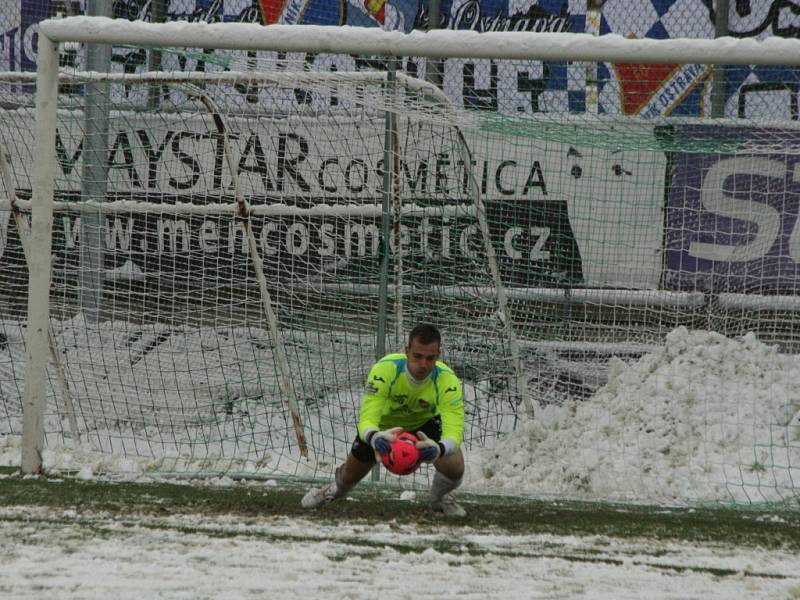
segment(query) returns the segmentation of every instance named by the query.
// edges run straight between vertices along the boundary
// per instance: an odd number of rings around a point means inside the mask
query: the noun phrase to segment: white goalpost
[[[140,75],[77,73],[70,77],[74,83],[97,81],[127,85],[176,85],[187,97],[197,97],[215,126],[221,145],[221,153],[228,170],[235,205],[217,204],[214,208],[185,206],[173,208],[174,214],[227,214],[241,219],[249,255],[254,268],[262,304],[273,349],[281,349],[282,343],[279,326],[265,278],[261,253],[266,245],[264,231],[260,247],[249,224],[250,217],[265,215],[278,217],[282,214],[292,217],[330,216],[367,217],[381,214],[380,206],[357,206],[352,203],[342,206],[303,209],[277,205],[253,208],[242,194],[227,131],[229,115],[199,85],[232,86],[244,79],[249,83],[283,86],[305,85],[309,89],[336,86],[356,87],[356,106],[375,117],[392,111],[408,115],[415,96],[420,98],[412,108],[418,112],[431,106],[429,116],[416,115],[421,124],[437,119],[442,122],[433,129],[451,130],[445,133],[453,138],[442,142],[453,147],[465,165],[471,162],[469,150],[455,123],[447,121],[456,117],[443,94],[429,84],[400,75],[394,85],[403,91],[402,97],[385,93],[386,77],[383,73],[346,74],[259,73],[224,72],[209,74],[185,73],[147,73]],[[506,314],[507,307],[493,249],[488,240],[489,230],[474,176],[470,174],[468,186],[458,204],[438,207],[400,206],[399,216],[448,218],[465,217],[475,219],[477,237],[484,239],[479,245],[485,253],[488,275],[496,290],[500,315]],[[288,403],[299,453],[307,458],[308,452],[288,362],[281,351],[273,351],[280,393]],[[524,399],[522,373],[510,318],[502,317],[503,329],[512,350],[516,367],[513,383],[515,398]],[[41,439],[26,432],[24,450],[26,470],[35,470],[41,467]],[[105,213],[119,211],[143,212],[158,210],[159,206],[128,202],[107,202],[95,208]],[[47,360],[38,355],[28,359],[28,378],[39,371],[44,378]],[[42,163],[38,172],[49,179],[56,177],[56,164],[51,153],[49,164]],[[30,386],[26,392],[26,404],[32,406],[44,392]],[[396,284],[397,300],[397,321],[401,322],[403,286]],[[38,201],[39,195],[35,191],[31,205],[53,216],[53,209]],[[44,111],[43,104],[56,101],[39,93],[37,112]],[[79,208],[68,203],[56,203],[56,213]],[[31,290],[39,289],[33,281],[37,276],[37,270],[31,267]],[[402,269],[396,269],[395,282],[402,282]],[[50,285],[49,278],[40,276],[39,285]],[[42,427],[39,420],[28,425],[32,430]],[[55,146],[54,126],[47,132]],[[397,251],[397,263],[401,264],[402,253]],[[390,148],[389,155],[396,154],[398,149]],[[34,348],[35,340],[31,336],[29,346]],[[37,220],[37,209],[33,209],[33,219]],[[40,126],[48,127],[43,119]],[[37,314],[31,308],[29,315]]]
[[[6,265],[0,250],[0,278],[27,274],[26,316],[15,317],[11,300],[0,302],[0,322],[25,354],[22,384],[1,389],[11,434],[22,421],[22,470],[41,473],[46,447],[78,440],[92,451],[142,461],[150,470],[182,476],[328,478],[352,443],[364,376],[379,353],[402,349],[407,328],[419,321],[435,322],[445,335],[444,359],[465,382],[465,448],[483,467],[474,477],[497,490],[501,454],[523,472],[528,466],[518,447],[546,457],[534,475],[536,494],[674,503],[677,477],[659,476],[664,446],[681,446],[680,465],[701,479],[689,501],[782,502],[798,496],[800,438],[795,422],[800,405],[767,385],[756,401],[727,402],[694,382],[657,385],[669,373],[683,380],[691,344],[755,343],[773,344],[783,359],[800,353],[791,194],[800,160],[797,120],[731,96],[723,118],[707,119],[714,65],[726,65],[729,82],[775,81],[800,65],[800,39],[651,40],[555,33],[395,32],[347,27],[132,22],[95,17],[73,17],[40,23],[35,103],[0,114],[0,137],[9,147],[2,177],[26,253]],[[558,92],[507,92],[514,111],[470,109],[464,63],[446,60],[441,88],[424,81],[425,60],[463,58],[487,87],[498,70],[529,81],[537,72],[564,82]],[[58,55],[64,43],[83,56],[85,43],[160,52],[160,71],[109,64],[106,71],[64,67]],[[601,111],[578,110],[586,62],[597,63]],[[86,128],[87,87],[109,124],[107,139]],[[34,83],[28,74],[0,74],[0,97]],[[85,167],[96,153],[106,163],[88,198]],[[652,406],[620,405],[637,395],[651,395]],[[669,437],[691,429],[693,444]],[[681,414],[700,410],[684,428]],[[508,491],[531,491],[518,480]],[[623,383],[649,390],[628,394]],[[745,447],[731,447],[732,430]],[[601,462],[615,474],[599,476]],[[82,233],[97,222],[96,236]]]

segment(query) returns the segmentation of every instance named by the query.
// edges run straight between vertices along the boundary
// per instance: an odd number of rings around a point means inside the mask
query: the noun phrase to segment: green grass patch
[[[449,527],[513,534],[542,534],[656,539],[662,541],[681,541],[731,544],[747,547],[780,548],[792,551],[800,551],[800,512],[794,511],[718,508],[675,508],[568,501],[549,501],[503,496],[460,494],[459,499],[468,511],[466,518],[447,520],[430,510],[421,492],[417,502],[399,501],[399,492],[365,482],[353,491],[353,501],[341,501],[316,510],[302,509],[300,500],[308,485],[302,482],[281,482],[276,486],[237,485],[230,487],[214,487],[181,483],[138,483],[95,480],[85,481],[62,477],[22,477],[12,468],[0,468],[0,504],[7,506],[37,506],[82,512],[106,512],[119,518],[141,514],[159,516],[175,514],[224,515],[301,518],[328,523],[347,522],[412,524],[423,530],[447,523]]]

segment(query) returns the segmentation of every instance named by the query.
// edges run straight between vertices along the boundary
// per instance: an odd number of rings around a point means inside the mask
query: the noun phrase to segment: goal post
[[[29,273],[26,373],[25,384],[23,441],[21,463],[23,473],[39,473],[42,468],[42,454],[44,443],[44,417],[46,406],[46,372],[49,356],[48,335],[50,324],[49,292],[50,286],[53,203],[55,175],[52,153],[55,146],[58,72],[58,44],[41,35],[38,48],[36,111],[36,155],[44,157],[40,170],[34,171],[33,192],[31,207],[31,234],[29,246],[34,250],[27,258]]]
[[[332,95],[347,87],[351,96],[344,94],[336,102],[348,107],[344,112],[356,110],[358,120],[381,118],[382,114],[398,114],[404,117],[401,126],[405,128],[402,136],[404,143],[412,147],[406,151],[415,154],[450,152],[468,166],[471,160],[466,140],[459,134],[456,116],[444,95],[430,84],[401,75],[393,82],[388,82],[385,73],[338,73],[322,74],[241,72],[231,68],[233,64],[247,66],[246,62],[225,61],[225,68],[215,73],[145,73],[136,75],[88,73],[75,73],[69,76],[72,85],[99,81],[125,86],[127,94],[135,86],[150,86],[155,83],[164,86],[170,86],[179,93],[182,102],[197,100],[198,107],[187,110],[175,105],[169,107],[162,105],[157,109],[168,115],[167,119],[186,119],[200,126],[191,136],[213,137],[215,155],[214,176],[217,188],[221,180],[227,180],[228,190],[219,189],[220,196],[232,195],[233,204],[218,203],[213,207],[195,207],[191,198],[179,199],[170,211],[173,215],[194,214],[200,217],[205,214],[219,214],[230,220],[228,245],[231,249],[238,244],[235,231],[240,224],[249,261],[254,269],[269,336],[271,349],[276,371],[275,375],[280,394],[288,404],[298,449],[303,457],[308,456],[297,397],[296,380],[297,366],[290,367],[285,354],[286,348],[272,301],[272,293],[268,288],[261,254],[274,252],[268,237],[272,229],[271,224],[262,224],[258,242],[251,226],[251,219],[266,214],[274,217],[284,213],[291,219],[309,217],[315,215],[334,222],[338,219],[371,218],[385,212],[379,205],[358,206],[354,201],[364,186],[360,183],[349,184],[351,166],[355,177],[366,178],[367,161],[374,163],[374,156],[368,159],[357,158],[347,165],[344,174],[345,186],[357,196],[337,199],[338,206],[325,206],[325,201],[318,207],[292,207],[281,201],[267,206],[253,207],[243,195],[239,171],[257,173],[268,191],[281,192],[284,181],[272,182],[260,163],[262,149],[254,145],[237,148],[238,152],[251,153],[254,162],[245,166],[234,162],[234,152],[230,146],[231,136],[241,139],[243,126],[250,119],[259,120],[260,115],[246,110],[240,115],[229,106],[220,108],[214,98],[204,88],[211,86],[222,88],[240,85],[275,85],[277,95],[296,92],[296,86],[303,85],[304,93]],[[484,283],[494,287],[496,300],[477,300],[477,305],[485,305],[491,320],[498,314],[501,326],[498,334],[506,338],[516,371],[509,381],[514,405],[525,399],[525,393],[519,358],[519,346],[514,338],[512,319],[507,314],[507,308],[493,247],[488,238],[489,228],[475,177],[464,175],[464,185],[455,194],[437,189],[438,198],[431,206],[425,206],[426,198],[419,198],[417,202],[400,201],[394,208],[400,220],[393,241],[396,260],[392,276],[395,295],[395,338],[400,335],[399,324],[410,315],[417,315],[415,319],[432,318],[437,311],[443,314],[435,317],[437,322],[446,325],[452,318],[463,319],[464,315],[448,316],[447,311],[463,311],[465,306],[475,302],[462,293],[453,295],[447,305],[430,300],[415,300],[412,306],[404,306],[403,295],[411,293],[405,288],[436,289],[437,279],[417,275],[411,278],[410,286],[403,284],[402,249],[404,243],[402,230],[408,228],[400,223],[406,219],[422,220],[423,238],[427,239],[428,218],[467,219],[475,221],[470,237],[462,236],[460,242],[466,253],[468,262],[476,263],[477,267],[485,271],[486,277]],[[372,246],[372,254],[379,245],[389,246],[386,242],[379,243],[374,225],[344,222],[343,228],[346,257],[354,262],[357,276],[367,275],[365,266],[358,266],[365,252],[369,253],[368,243]],[[355,127],[360,143],[374,144],[367,152],[382,150],[385,156],[394,157],[401,151],[394,147],[379,147],[377,137],[370,141],[363,136],[372,136],[355,124],[354,117],[333,114],[330,118],[333,127],[341,127],[343,132]],[[104,202],[93,207],[105,215],[132,213],[158,212],[162,208],[148,203],[131,201]],[[281,158],[277,178],[293,178],[303,191],[308,185],[298,171],[297,163],[305,161],[306,141],[299,142],[300,158],[285,160]],[[174,222],[170,224],[158,223],[156,244],[160,250],[166,236],[171,236],[172,251],[188,243],[185,237],[178,238],[176,232],[182,223]],[[51,150],[48,156],[37,162],[37,171],[47,178],[57,178],[55,158]],[[285,240],[290,256],[298,253],[296,242],[303,246],[307,244],[292,237],[301,230],[291,225],[287,231]],[[323,245],[327,246],[342,225],[322,224],[319,230]],[[293,116],[284,109],[274,109],[269,119],[293,123],[293,119],[307,120],[314,117]],[[27,378],[45,377],[46,363],[30,360]],[[336,182],[323,183],[323,172],[327,165],[336,163],[337,159],[328,158],[322,164],[322,169],[318,175],[319,184],[329,193]],[[199,177],[195,164],[173,141],[172,149],[179,154],[179,160],[185,165],[192,161],[192,177]],[[78,207],[74,202],[56,202],[55,213],[62,214]],[[337,293],[350,293],[364,284],[347,283]],[[290,133],[280,138],[278,152],[285,152],[281,146],[296,135]],[[72,125],[64,126],[59,138],[61,144],[65,146],[65,136]],[[131,114],[118,112],[110,119],[127,120]],[[84,142],[72,143],[67,140],[66,146],[80,150]],[[315,249],[320,256],[327,256],[330,252],[328,247]],[[46,100],[43,94],[39,94],[37,102],[57,101],[57,97]],[[310,133],[331,135],[330,131],[312,129]],[[332,286],[323,284],[328,296],[333,296]],[[400,136],[396,133],[384,139],[397,141]],[[299,369],[309,369],[307,356]],[[116,230],[104,233],[106,238],[117,235]],[[113,163],[114,148],[110,148],[109,163]],[[31,269],[31,278],[44,277]],[[152,159],[153,151],[147,148],[147,159]],[[364,371],[367,367],[361,359],[359,368]],[[141,247],[146,250],[148,242],[142,239]],[[91,324],[84,320],[81,325],[91,329]],[[366,314],[356,316],[358,320],[370,316]],[[203,243],[205,233],[197,233]],[[140,139],[147,134],[137,130]],[[194,285],[207,286],[200,282],[201,276]],[[127,181],[135,187],[142,183]],[[530,402],[526,402],[528,410],[533,411]],[[300,205],[308,204],[309,200],[301,200]],[[395,348],[399,340],[395,339],[392,344]],[[213,133],[206,132],[209,127],[213,127]],[[283,319],[293,320],[292,314]],[[253,144],[261,144],[254,137]],[[181,50],[172,51],[180,56]],[[298,291],[292,291],[290,295],[297,295]],[[323,265],[322,277],[327,268]],[[33,206],[38,196],[34,194]],[[229,126],[236,131],[229,133]],[[344,139],[335,144],[346,143]],[[125,42],[124,37],[116,42]],[[342,135],[334,130],[333,135]],[[341,179],[341,174],[332,177]],[[444,260],[453,260],[447,255]],[[349,327],[344,323],[344,332]],[[191,318],[188,314],[180,318]],[[351,239],[357,244],[354,248]],[[427,163],[422,161],[423,169]],[[293,202],[300,201],[292,197]],[[171,233],[164,233],[170,228]],[[189,272],[186,277],[193,277]],[[169,318],[176,318],[172,313]],[[114,228],[119,227],[115,221]],[[392,89],[387,93],[390,84]]]
[[[762,40],[723,38],[694,40],[688,45],[677,40],[626,39],[614,34],[597,37],[589,34],[509,32],[488,32],[436,30],[406,34],[377,28],[305,26],[301,35],[293,25],[271,25],[267,28],[254,24],[187,23],[183,22],[162,23],[132,22],[101,17],[68,17],[63,19],[43,21],[40,25],[41,33],[56,42],[123,43],[135,46],[161,47],[166,38],[172,46],[192,48],[235,48],[243,50],[409,57],[571,61],[665,64],[671,63],[690,64],[701,56],[704,64],[751,64],[757,55],[761,64],[784,65],[797,63],[797,44],[795,39],[774,37]],[[237,43],[231,44],[232,24],[236,29]]]
[[[800,478],[799,404],[774,385],[759,387],[751,368],[707,366],[711,390],[693,367],[705,357],[764,355],[762,366],[786,364],[800,349],[796,328],[800,279],[795,181],[800,170],[800,129],[797,125],[800,40],[640,40],[609,36],[435,31],[409,34],[344,27],[138,22],[78,17],[41,22],[36,104],[0,117],[0,129],[35,113],[35,147],[29,133],[12,159],[21,210],[30,212],[32,229],[25,368],[23,471],[41,470],[43,447],[62,438],[65,427],[54,407],[59,374],[49,372],[48,330],[57,347],[80,439],[95,451],[145,462],[147,469],[188,476],[329,478],[352,443],[364,379],[377,350],[402,350],[406,329],[423,319],[441,326],[445,360],[465,382],[465,445],[476,488],[604,500],[780,502],[797,497]],[[88,205],[100,215],[101,305],[96,324],[81,314],[81,211],[87,208],[80,176],[87,136],[81,87],[90,82],[109,92],[106,199]],[[138,59],[154,50],[161,58],[158,73],[120,61],[106,73],[60,66],[57,47],[64,44],[111,44]],[[714,64],[726,65],[725,116],[710,119]],[[445,58],[441,89],[424,81],[425,60]],[[585,62],[596,63],[596,100],[588,107]],[[30,81],[18,74],[0,74],[0,88]],[[424,469],[399,484],[423,482],[430,474]],[[769,377],[791,386],[787,367]]]

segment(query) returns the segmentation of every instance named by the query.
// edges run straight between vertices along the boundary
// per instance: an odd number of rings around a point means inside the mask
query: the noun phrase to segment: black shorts
[[[374,450],[370,445],[360,439],[358,433],[351,447],[351,454],[361,462],[370,464],[376,462]],[[440,417],[434,417],[410,433],[416,433],[416,431],[421,431],[434,441],[440,441],[442,431]]]

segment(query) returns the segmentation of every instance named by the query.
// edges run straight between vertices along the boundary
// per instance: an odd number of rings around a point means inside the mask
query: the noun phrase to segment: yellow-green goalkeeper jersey
[[[461,383],[453,371],[441,361],[437,361],[432,373],[421,383],[415,384],[410,381],[406,373],[407,358],[405,354],[397,353],[384,356],[370,370],[361,407],[358,428],[359,437],[364,440],[368,431],[401,427],[407,431],[415,432],[419,426],[436,416],[441,417],[442,441],[450,438],[457,448],[462,442],[464,426],[464,409]]]

